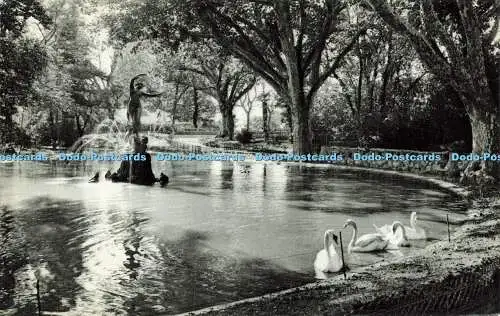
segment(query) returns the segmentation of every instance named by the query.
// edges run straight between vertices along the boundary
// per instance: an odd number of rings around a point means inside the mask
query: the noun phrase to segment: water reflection
[[[108,183],[86,184],[87,171],[70,166],[22,163],[0,166],[0,175],[5,179],[0,186],[0,194],[9,205],[0,212],[0,282],[0,310],[17,308],[20,314],[34,314],[36,309],[34,297],[34,272],[38,271],[42,279],[42,304],[45,311],[69,312],[73,315],[154,315],[160,313],[172,314],[258,295],[314,281],[313,261],[316,252],[323,247],[323,232],[330,228],[342,233],[345,250],[351,236],[351,231],[341,229],[348,216],[356,221],[361,234],[373,232],[372,223],[381,226],[397,219],[408,225],[411,211],[417,211],[424,227],[430,230],[434,239],[446,236],[446,215],[449,211],[452,224],[462,216],[464,204],[458,199],[426,185],[385,178],[313,168],[271,164],[219,162],[204,163],[174,162],[155,167],[170,170],[171,182],[167,189]],[[354,254],[346,257],[351,269],[382,260],[409,254],[416,248],[425,246],[429,242],[422,241],[396,253]]]
[[[126,262],[123,263],[125,267],[130,270],[129,274],[131,279],[137,279],[138,274],[137,269],[141,267],[140,258],[141,254],[140,250],[141,246],[141,242],[144,237],[142,231],[141,233],[140,224],[143,222],[147,222],[149,219],[139,219],[137,214],[135,211],[132,215],[132,222],[128,225],[127,230],[125,235],[129,235],[129,237],[124,240],[123,245],[125,252],[126,258]]]
[[[82,209],[81,203],[56,200],[48,198],[36,198],[25,201],[19,210],[12,211],[19,225],[17,237],[12,236],[8,238],[13,242],[21,242],[11,246],[6,251],[18,251],[18,274],[10,270],[10,276],[15,278],[16,296],[15,294],[18,315],[24,315],[34,313],[35,308],[33,296],[34,274],[41,281],[43,293],[41,299],[42,304],[46,310],[61,311],[68,311],[76,302],[76,297],[83,288],[74,280],[83,270],[83,261],[81,245],[85,237],[77,231],[82,225],[77,225],[74,220],[79,217]]]
[[[2,207],[0,210],[0,309],[6,309],[13,306],[15,303],[15,289],[16,285],[15,274],[19,269],[28,263],[27,255],[23,250],[24,241],[21,235],[13,214],[11,210],[6,207]]]
[[[165,282],[170,290],[166,292],[166,300],[178,304],[176,308],[171,307],[170,312],[179,312],[192,308],[199,308],[213,304],[214,300],[221,302],[229,302],[243,296],[257,296],[265,293],[298,285],[313,280],[310,276],[303,273],[289,272],[274,264],[262,259],[242,258],[235,252],[231,257],[212,248],[206,243],[210,237],[206,234],[189,230],[180,239],[173,241],[165,241],[163,249],[173,249],[173,253],[165,252],[164,259],[167,267],[163,275]]]
[[[221,179],[222,183],[221,188],[223,190],[232,190],[234,185],[233,180],[234,169],[232,168],[224,169],[224,167],[221,171]]]

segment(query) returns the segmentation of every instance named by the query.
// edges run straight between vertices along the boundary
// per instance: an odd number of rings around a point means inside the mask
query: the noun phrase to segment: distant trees
[[[239,103],[240,108],[244,111],[246,120],[246,121],[245,127],[248,132],[250,129],[250,117],[252,110],[254,107],[255,103],[258,99],[259,95],[257,95],[257,93],[256,89],[252,89],[254,90],[252,94],[248,93],[244,95],[241,99]],[[265,107],[266,109],[264,116],[264,118],[267,124],[267,107]]]
[[[234,134],[234,118],[233,109],[236,104],[255,84],[256,78],[248,68],[214,42],[208,39],[202,42],[192,41],[185,37],[182,41],[171,41],[173,30],[157,24],[174,18],[175,13],[170,12],[170,16],[164,11],[169,2],[159,2],[147,1],[140,4],[133,2],[126,4],[128,9],[125,13],[113,14],[109,17],[109,23],[113,29],[114,39],[123,43],[136,42],[147,40],[158,42],[157,50],[162,56],[162,63],[167,66],[170,73],[168,81],[177,82],[182,81],[184,86],[189,86],[197,92],[208,95],[217,101],[222,118],[222,128],[219,136],[233,140]]]
[[[194,55],[190,57],[190,62],[186,61],[178,67],[179,71],[186,72],[196,76],[198,80],[202,82],[200,91],[212,97],[217,101],[222,118],[222,130],[219,136],[233,140],[234,136],[234,117],[233,110],[236,105],[252,88],[256,82],[256,78],[253,73],[231,56],[226,54],[216,46],[210,45],[203,46],[205,47],[190,48]]]
[[[428,101],[423,88],[428,81],[429,75],[422,67],[414,51],[407,41],[380,22],[372,21],[366,33],[360,36],[352,49],[346,56],[337,71],[334,71],[330,84],[337,84],[340,91],[332,92],[342,97],[345,106],[350,114],[351,133],[358,141],[358,146],[371,146],[386,143],[398,133],[398,124],[411,121],[411,113],[423,107]],[[352,19],[356,20],[370,17],[370,13],[358,6]]]

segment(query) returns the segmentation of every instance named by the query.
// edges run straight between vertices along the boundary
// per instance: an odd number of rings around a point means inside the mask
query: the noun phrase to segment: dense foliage
[[[17,1],[0,2],[0,118],[0,142],[26,142],[25,134],[13,120],[13,116],[17,113],[18,107],[23,105],[30,100],[34,82],[44,69],[47,63],[47,55],[43,46],[35,40],[23,38],[23,31],[29,18],[34,19],[45,25],[49,25],[51,21],[38,1],[32,0],[23,2]]]

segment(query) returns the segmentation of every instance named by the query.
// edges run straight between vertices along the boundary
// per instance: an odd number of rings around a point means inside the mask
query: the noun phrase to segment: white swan
[[[411,240],[422,239],[426,239],[426,234],[425,230],[421,227],[417,226],[417,214],[415,211],[411,213],[410,222],[410,226],[404,226],[406,233],[408,239]],[[384,235],[388,235],[392,233],[392,225],[386,225],[379,227],[377,227],[374,223],[373,225],[377,232]]]
[[[344,229],[348,226],[353,226],[353,235],[348,247],[348,253],[355,252],[371,252],[376,251],[383,250],[387,247],[389,240],[385,235],[381,234],[367,234],[363,235],[359,238],[357,238],[358,232],[356,223],[352,219],[348,219],[344,225]]]
[[[325,273],[332,272],[337,272],[341,270],[343,266],[341,258],[337,252],[333,243],[338,244],[337,237],[332,230],[326,230],[324,236],[324,249],[320,250],[317,254],[314,263],[314,267],[316,274],[316,278],[325,279],[326,277]]]
[[[408,240],[405,227],[402,223],[398,221],[394,221],[392,225],[392,230],[390,234],[386,235],[386,236],[389,240],[389,242],[386,248],[386,250],[396,250],[400,248],[398,247],[406,247],[410,246],[410,244]],[[398,228],[402,228],[399,231]],[[397,233],[400,232],[402,233]]]
[[[426,239],[426,232],[423,227],[417,226],[417,213],[412,211],[411,216],[410,223],[410,227],[405,227],[407,235],[407,238],[411,240]]]

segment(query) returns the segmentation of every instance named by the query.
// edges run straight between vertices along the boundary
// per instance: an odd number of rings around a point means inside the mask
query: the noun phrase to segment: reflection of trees
[[[431,199],[421,193],[422,189],[436,190],[436,188],[427,183],[405,178],[384,175],[370,172],[357,172],[337,170],[333,171],[325,169],[303,168],[292,166],[289,170],[290,176],[286,180],[287,201],[300,201],[302,205],[295,205],[296,208],[307,211],[313,211],[343,213],[348,215],[354,213],[358,216],[369,216],[376,213],[400,211],[404,215],[412,208],[424,206],[438,208],[448,205],[451,201],[435,198]]]
[[[317,189],[317,182],[318,184],[317,174],[309,172],[307,168],[302,169],[300,166],[291,166],[288,170],[288,174],[286,184],[287,199],[292,200],[314,201],[314,193]]]
[[[0,310],[14,306],[14,300],[16,281],[14,275],[16,271],[27,264],[27,255],[24,249],[24,242],[18,226],[11,210],[6,207],[0,208]]]
[[[212,305],[265,294],[271,292],[301,285],[312,281],[311,276],[285,270],[271,263],[261,259],[248,259],[240,260],[215,253],[213,249],[207,250],[203,243],[209,238],[203,233],[191,231],[186,233],[181,239],[165,243],[161,250],[165,267],[163,278],[166,289],[164,296],[165,301],[171,303],[169,312],[178,313],[205,307]]]
[[[86,229],[86,222],[81,220],[84,208],[81,203],[43,198],[37,198],[27,202],[27,207],[19,213],[20,220],[24,225],[23,229],[26,241],[26,251],[31,258],[30,262],[35,268],[38,264],[38,258],[43,258],[47,265],[47,268],[54,277],[49,280],[41,280],[41,288],[46,290],[42,295],[42,306],[44,311],[63,311],[68,310],[69,306],[62,306],[61,299],[66,301],[67,305],[74,306],[76,296],[81,289],[80,285],[76,282],[76,278],[80,275],[83,269],[82,254],[82,245],[85,241],[85,234],[81,231]]]
[[[124,309],[131,315],[151,315],[157,313],[151,307],[156,304],[153,298],[157,292],[162,290],[157,284],[152,284],[148,281],[157,279],[155,269],[164,264],[157,261],[152,265],[145,262],[151,259],[147,256],[152,254],[146,249],[147,243],[144,239],[144,234],[141,227],[143,223],[149,220],[145,218],[140,218],[140,213],[133,211],[131,214],[124,232],[125,236],[123,244],[126,259],[123,263],[124,267],[129,271],[129,280],[123,279],[119,282],[121,287],[128,288],[133,295],[129,296],[123,304]]]
[[[248,182],[255,179],[255,171],[251,165],[241,163],[233,164],[234,162],[224,161],[211,162],[208,175],[209,179],[208,179],[210,187],[215,189],[216,191],[225,190],[237,191],[242,189],[246,190],[247,186],[252,185]],[[205,182],[204,187],[208,186]]]
[[[162,313],[171,314],[184,312],[217,304],[260,295],[308,283],[313,280],[311,276],[294,272],[287,271],[264,260],[258,259],[248,259],[240,260],[217,253],[212,249],[208,249],[204,243],[208,238],[206,234],[194,231],[185,232],[178,240],[161,241],[159,245],[151,244],[145,240],[141,241],[140,220],[133,220],[130,229],[130,239],[126,239],[124,244],[127,252],[133,254],[136,267],[126,267],[135,274],[131,279],[121,279],[120,284],[123,289],[131,295],[127,295],[123,304],[123,309],[127,311],[128,315],[141,316],[147,316]],[[151,245],[156,249],[148,249]],[[129,257],[125,262],[127,266]]]
[[[267,168],[266,164],[263,164],[263,168],[262,183],[262,192],[264,193],[264,197],[266,195],[267,191],[266,182],[267,172]]]
[[[140,250],[141,242],[144,237],[140,229],[140,224],[146,220],[138,218],[137,214],[135,211],[132,215],[131,223],[127,226],[127,231],[130,236],[124,240],[124,244],[125,254],[128,260],[124,264],[125,267],[130,270],[130,277],[133,279],[137,279],[138,273],[137,269],[141,267],[140,258],[141,254]]]
[[[222,185],[222,189],[233,190],[233,173],[234,169],[232,168],[228,169],[222,169],[221,173]]]

